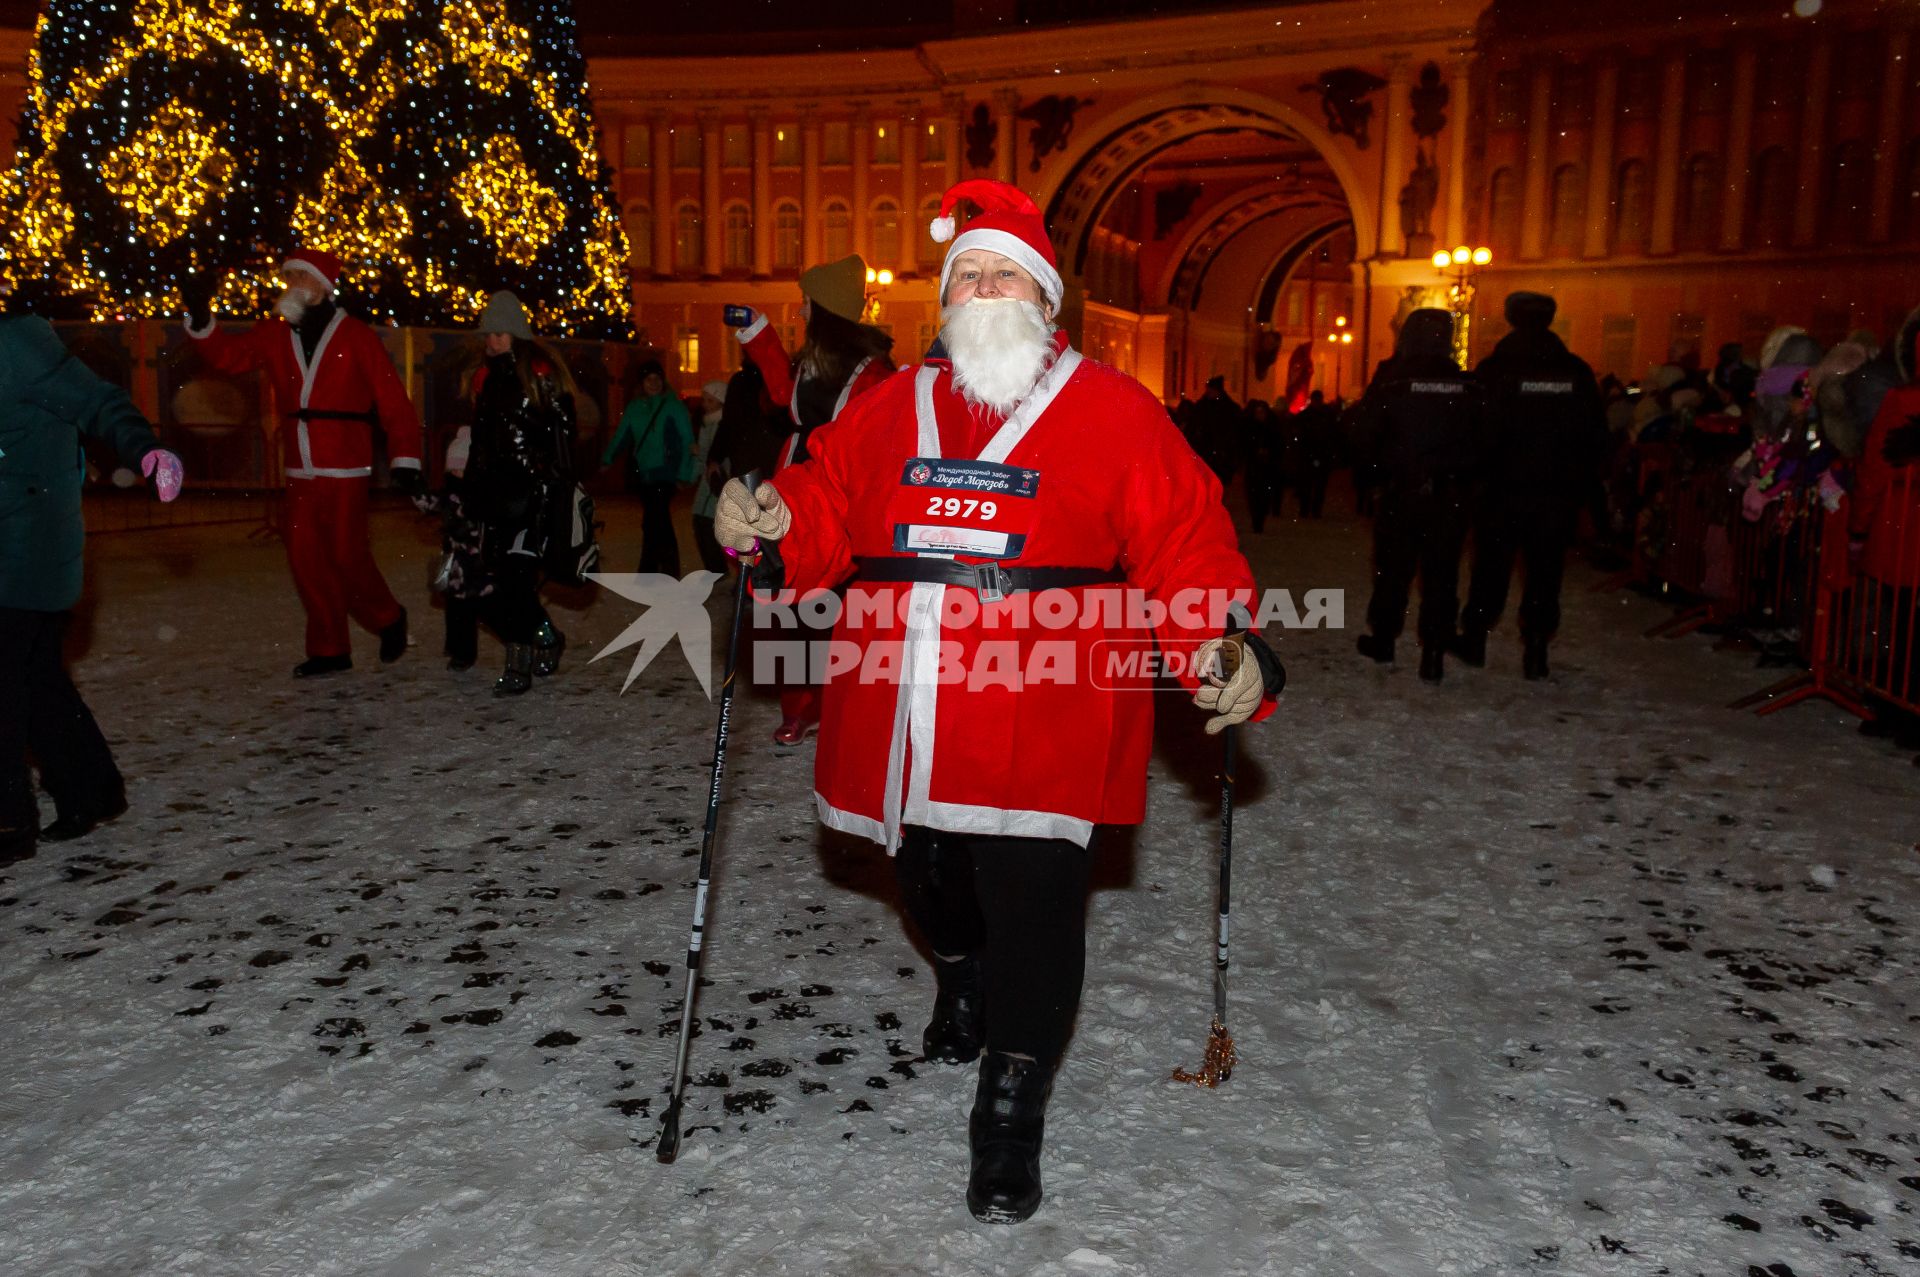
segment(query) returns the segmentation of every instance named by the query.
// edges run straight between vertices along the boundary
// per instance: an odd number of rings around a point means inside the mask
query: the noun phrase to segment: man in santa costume
[[[411,495],[421,489],[422,426],[401,379],[375,331],[337,306],[334,293],[343,264],[331,253],[303,250],[288,254],[279,275],[285,287],[272,316],[241,332],[222,332],[214,323],[210,303],[213,281],[201,280],[187,290],[187,332],[207,365],[228,376],[263,370],[270,380],[281,417],[288,499],[286,540],[290,566],[306,615],[306,660],[293,668],[295,677],[309,677],[351,669],[349,618],[379,636],[381,661],[396,661],[407,647],[407,615],[386,584],[372,555],[368,527],[368,480],[372,472],[374,425],[383,431],[395,485]]]
[[[822,822],[871,839],[893,852],[905,909],[936,955],[937,1000],[923,1041],[928,1059],[981,1065],[970,1129],[969,1209],[988,1222],[1019,1222],[1038,1208],[1044,1110],[1079,1001],[1084,969],[1088,844],[1094,825],[1141,822],[1152,739],[1151,671],[1104,663],[1103,651],[1158,649],[1206,711],[1209,732],[1270,712],[1283,676],[1264,643],[1231,627],[1229,606],[1247,607],[1255,587],[1212,475],[1143,385],[1079,354],[1053,324],[1063,287],[1041,214],[1023,192],[996,181],[966,181],[948,191],[933,237],[952,240],[942,271],[943,332],[923,367],[898,373],[811,435],[808,458],[753,491],[730,481],[716,509],[716,538],[742,555],[775,541],[757,571],[801,592],[851,582],[835,644],[858,655],[826,683],[815,795]],[[955,239],[952,209],[964,198],[985,210]]]

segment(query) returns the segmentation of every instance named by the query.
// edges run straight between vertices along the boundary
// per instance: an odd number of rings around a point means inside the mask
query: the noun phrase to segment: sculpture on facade
[[[1074,116],[1078,109],[1092,104],[1092,99],[1075,96],[1047,95],[1022,108],[1016,117],[1033,123],[1029,134],[1030,170],[1037,173],[1045,156],[1065,147],[1072,132]]]
[[[982,103],[976,105],[965,127],[966,159],[971,168],[978,170],[990,169],[994,165],[997,146],[996,126],[986,105]]]
[[[1303,86],[1301,92],[1319,93],[1327,130],[1334,135],[1351,137],[1360,149],[1367,149],[1370,144],[1369,130],[1374,106],[1367,98],[1387,84],[1383,78],[1356,67],[1342,67],[1323,72],[1313,84]]]

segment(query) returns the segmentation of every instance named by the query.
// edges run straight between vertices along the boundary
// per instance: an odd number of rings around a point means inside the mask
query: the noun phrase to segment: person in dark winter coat
[[[38,840],[65,841],[82,836],[127,810],[124,783],[105,738],[65,669],[61,646],[83,583],[82,434],[110,446],[125,464],[152,477],[161,500],[173,500],[182,479],[179,459],[163,448],[123,390],[102,380],[71,356],[46,320],[29,315],[0,315],[0,703],[0,866],[33,856]],[[56,821],[41,830],[27,757],[37,758],[43,784],[56,805]]]
[[[1484,455],[1484,401],[1480,386],[1451,356],[1453,315],[1441,309],[1420,309],[1407,316],[1393,357],[1381,364],[1355,413],[1356,446],[1374,464],[1382,486],[1375,520],[1373,591],[1367,614],[1370,633],[1357,639],[1358,651],[1381,664],[1392,662],[1416,570],[1421,578],[1421,605],[1417,629],[1422,651],[1420,678],[1433,683],[1443,678],[1444,654],[1454,637],[1459,563],[1466,532],[1468,512]]]
[[[1592,367],[1570,352],[1550,327],[1557,307],[1553,297],[1518,291],[1507,298],[1505,310],[1511,330],[1474,372],[1487,398],[1489,445],[1487,484],[1474,517],[1474,567],[1454,653],[1470,665],[1484,665],[1487,634],[1504,610],[1516,556],[1525,575],[1518,621],[1524,645],[1523,672],[1530,679],[1547,675],[1547,646],[1560,623],[1560,594],[1566,554],[1573,541],[1581,509],[1589,505],[1601,477],[1608,438],[1604,403]]]
[[[1307,405],[1297,416],[1297,440],[1291,465],[1293,481],[1297,489],[1302,518],[1318,518],[1322,516],[1326,492],[1339,448],[1339,411],[1326,404],[1321,391],[1312,391]]]
[[[1195,450],[1219,479],[1224,490],[1230,485],[1238,464],[1240,408],[1226,391],[1224,376],[1216,376],[1207,383],[1205,393],[1193,406],[1190,437]]]
[[[1289,459],[1290,442],[1287,425],[1264,400],[1253,399],[1246,406],[1241,427],[1243,456],[1251,527],[1257,533],[1263,531],[1269,512],[1282,503]]]
[[[506,668],[494,687],[497,694],[514,695],[528,691],[534,675],[556,671],[566,640],[552,624],[538,599],[546,543],[547,497],[554,488],[572,486],[571,450],[575,427],[574,386],[563,361],[535,341],[523,307],[512,293],[495,292],[480,322],[486,357],[473,382],[474,417],[463,485],[464,512],[482,526],[483,561],[491,587],[480,613],[506,646]]]

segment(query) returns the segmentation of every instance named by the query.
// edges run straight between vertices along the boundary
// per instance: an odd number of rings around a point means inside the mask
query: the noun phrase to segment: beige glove
[[[1205,725],[1207,734],[1217,734],[1228,726],[1245,722],[1259,708],[1264,692],[1264,682],[1259,664],[1246,653],[1243,640],[1237,636],[1208,639],[1196,649],[1197,668],[1207,672],[1194,696],[1195,704],[1203,710],[1215,712]]]
[[[718,495],[714,517],[714,534],[720,545],[742,555],[754,554],[758,542],[780,540],[787,532],[791,523],[791,513],[775,488],[764,483],[751,493],[740,479],[736,478],[725,483]]]

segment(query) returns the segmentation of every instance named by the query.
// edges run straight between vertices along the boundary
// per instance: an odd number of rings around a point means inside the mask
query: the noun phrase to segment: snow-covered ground
[[[1215,748],[1167,701],[1149,824],[1102,845],[1086,1004],[1051,1107],[1042,1213],[1018,1229],[975,1225],[962,1202],[972,1073],[917,1060],[930,974],[897,922],[885,860],[865,846],[822,836],[808,802],[811,753],[772,749],[773,702],[751,698],[736,730],[684,1154],[667,1168],[651,1152],[673,1049],[713,712],[673,653],[619,697],[627,660],[584,661],[638,613],[619,597],[555,600],[575,647],[559,677],[511,703],[488,696],[497,646],[464,676],[445,671],[426,587],[432,528],[385,513],[379,553],[414,618],[417,647],[384,671],[364,635],[352,675],[294,684],[301,620],[277,547],[234,527],[93,538],[90,645],[75,668],[130,777],[133,812],[95,835],[0,873],[0,1271],[9,1274],[1049,1274],[1760,1274],[1767,1277],[1920,1272],[1920,1076],[1915,1065],[1920,770],[1818,704],[1763,721],[1722,706],[1775,676],[1701,638],[1643,640],[1663,610],[1574,573],[1552,681],[1523,683],[1510,628],[1496,634],[1488,670],[1453,669],[1438,689],[1355,656],[1351,630],[1286,636],[1291,684],[1280,716],[1247,734],[1237,844],[1232,1021],[1243,1063],[1217,1093],[1172,1084],[1169,1069],[1199,1063],[1209,1006]],[[1365,534],[1342,519],[1249,538],[1265,584],[1347,587],[1350,625],[1364,610]],[[609,567],[631,566],[634,512],[616,506]]]

